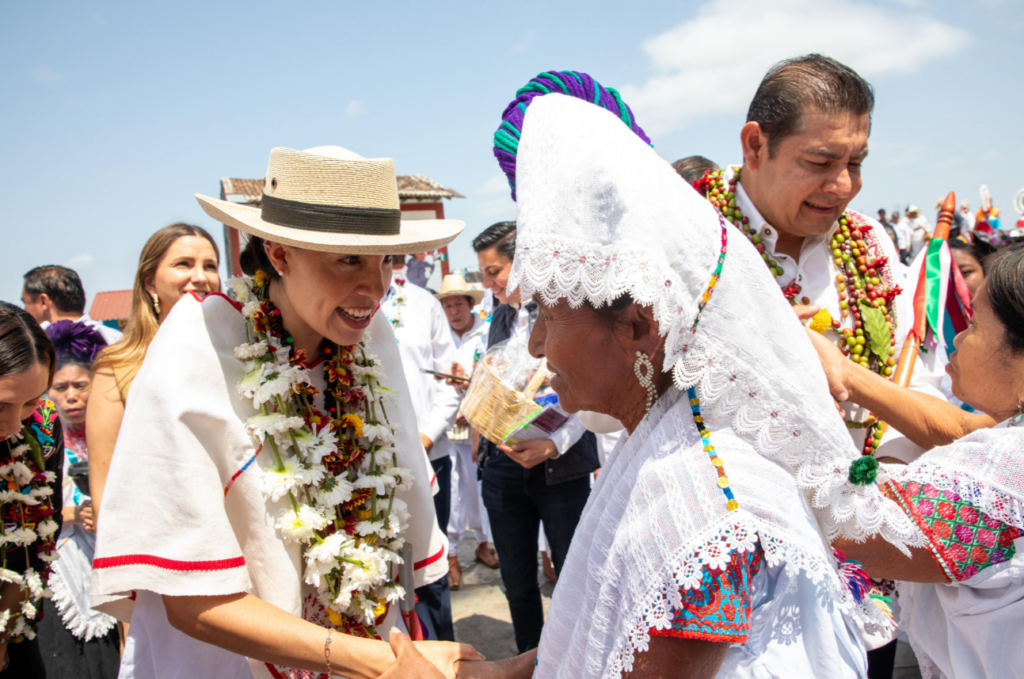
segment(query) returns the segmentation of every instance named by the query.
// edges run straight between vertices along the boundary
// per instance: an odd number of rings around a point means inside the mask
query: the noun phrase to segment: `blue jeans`
[[[552,552],[551,556],[556,573],[561,572],[574,532],[590,493],[590,477],[586,476],[554,486],[546,485],[543,464],[527,470],[501,453],[487,459],[483,472],[482,496],[489,515],[495,547],[499,557],[501,574],[509,606],[519,653],[538,647],[543,625],[543,611],[538,579],[538,534],[541,520]]]
[[[446,575],[439,580],[414,590],[417,596],[416,612],[426,631],[426,638],[431,640],[454,641],[454,633],[448,576]],[[446,531],[449,518],[451,495],[451,478],[452,462],[448,455],[431,463],[434,470],[439,491],[433,498],[439,526],[444,534]]]

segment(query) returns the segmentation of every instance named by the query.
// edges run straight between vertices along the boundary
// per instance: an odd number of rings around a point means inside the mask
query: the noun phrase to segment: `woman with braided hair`
[[[915,534],[910,521],[871,484],[858,485],[849,470],[863,466],[830,397],[827,384],[805,332],[753,247],[659,157],[619,96],[578,72],[546,72],[533,79],[506,110],[496,137],[495,152],[517,199],[516,252],[506,289],[538,301],[538,318],[530,338],[531,355],[545,358],[563,410],[599,412],[619,420],[628,432],[606,461],[582,515],[555,591],[538,650],[494,665],[464,663],[466,676],[592,678],[685,676],[689,679],[813,677],[863,679],[867,656],[854,619],[885,626],[890,621],[865,591],[866,575],[827,547],[837,534],[857,539],[875,533],[903,545]]]

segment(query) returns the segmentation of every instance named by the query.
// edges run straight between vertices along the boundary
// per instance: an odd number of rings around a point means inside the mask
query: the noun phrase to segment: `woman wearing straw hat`
[[[233,299],[219,293],[182,299],[162,325],[133,384],[106,485],[92,584],[95,604],[131,595],[135,602],[121,669],[121,677],[298,677],[337,672],[353,677],[376,677],[394,661],[392,651],[380,639],[395,623],[404,588],[428,584],[446,574],[445,541],[436,524],[426,463],[391,327],[375,310],[391,279],[391,255],[434,249],[450,242],[464,227],[459,221],[401,222],[392,160],[366,159],[339,147],[323,147],[302,152],[277,147],[271,153],[261,209],[196,195],[209,216],[252,235],[241,260],[248,276],[233,282]],[[478,657],[470,647],[434,643],[420,649],[449,677],[458,658]],[[413,582],[398,582],[399,552],[407,542],[412,547]]]

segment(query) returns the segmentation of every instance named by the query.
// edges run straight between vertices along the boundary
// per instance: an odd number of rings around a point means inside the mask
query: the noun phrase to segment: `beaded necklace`
[[[831,237],[830,248],[836,271],[835,281],[842,319],[852,318],[852,327],[843,328],[839,319],[822,318],[824,322],[811,323],[813,328],[822,331],[830,328],[840,333],[839,348],[846,357],[884,377],[891,378],[895,364],[895,339],[893,332],[895,325],[891,309],[893,300],[902,290],[897,286],[890,286],[881,279],[881,272],[888,261],[886,257],[874,257],[866,239],[872,228],[869,224],[859,224],[845,211],[839,218],[839,227]],[[737,205],[736,194],[742,166],[726,182],[724,170],[706,171],[702,178],[693,182],[694,188],[708,199],[727,219],[744,233],[761,255],[772,274],[778,279],[784,272],[775,260],[771,259],[761,238]],[[873,455],[882,436],[881,424],[873,413],[863,422],[846,421],[849,428],[866,428],[863,454]],[[795,305],[802,287],[793,279],[781,289],[787,299]],[[807,304],[811,301],[805,297],[798,302]],[[827,318],[827,310],[819,313]]]
[[[51,570],[50,564],[57,559],[55,540],[58,526],[52,517],[55,513],[51,498],[56,477],[55,472],[47,471],[44,446],[52,447],[57,444],[52,434],[57,414],[53,402],[44,399],[30,418],[30,424],[3,442],[7,449],[0,459],[0,582],[17,584],[19,588],[18,601],[9,610],[0,612],[0,641],[19,641],[36,637],[33,624],[41,617],[44,599],[52,597],[52,592],[47,586]],[[27,565],[31,554],[35,554],[47,565],[39,573],[30,564],[22,574],[8,569],[8,552],[23,550]]]
[[[735,511],[739,505],[731,488],[730,483],[725,471],[723,461],[718,457],[714,447],[710,440],[711,432],[705,427],[703,418],[700,408],[700,401],[695,386],[687,388],[687,395],[692,414],[692,418],[702,442],[704,452],[708,454],[710,461],[715,468],[718,477],[716,482],[726,498],[728,511]],[[715,268],[698,305],[698,310],[694,320],[689,330],[691,335],[696,333],[702,313],[712,296],[723,271],[727,250],[727,229],[724,222],[720,217],[721,233],[721,245]],[[682,351],[688,351],[685,344]]]
[[[318,392],[311,380],[305,352],[294,349],[294,339],[284,326],[280,312],[269,299],[269,277],[260,270],[253,279],[236,279],[234,289],[246,321],[246,342],[235,349],[235,356],[246,363],[246,374],[239,380],[238,393],[253,400],[260,413],[246,420],[246,429],[272,451],[274,462],[260,473],[264,493],[271,502],[287,498],[290,504],[278,514],[275,526],[286,541],[300,543],[304,546],[305,582],[317,588],[317,596],[332,626],[351,635],[380,638],[376,628],[390,605],[405,596],[394,569],[404,540],[399,536],[409,522],[405,506],[395,490],[412,486],[412,472],[398,466],[393,431],[385,407],[392,397],[380,360],[369,353],[363,341],[349,347],[323,342],[324,414],[313,405]]]

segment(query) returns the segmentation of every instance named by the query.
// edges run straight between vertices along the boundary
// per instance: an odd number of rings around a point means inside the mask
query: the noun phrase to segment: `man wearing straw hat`
[[[492,539],[488,517],[480,493],[476,461],[474,457],[475,440],[464,417],[460,415],[449,437],[451,441],[452,476],[451,512],[448,526],[449,548],[449,582],[453,591],[461,586],[461,568],[458,561],[458,545],[467,526],[475,531],[477,541],[476,560],[491,568],[499,567],[497,555],[491,544]],[[442,303],[456,348],[456,358],[452,365],[452,374],[472,375],[474,367],[486,350],[489,324],[471,311],[483,300],[484,291],[469,288],[464,278],[456,273],[444,277],[441,290],[435,297]],[[463,392],[467,383],[453,382],[457,388],[461,386]]]
[[[450,242],[464,227],[457,221],[401,222],[393,160],[365,158],[337,146],[306,150],[272,149],[260,209],[196,195],[210,217],[252,235],[240,260],[246,276],[233,282],[233,296],[183,297],[163,323],[134,382],[110,467],[93,565],[92,596],[96,605],[131,598],[134,607],[120,671],[121,678],[208,677],[239,679],[341,674],[350,677],[377,677],[395,661],[384,638],[396,623],[406,587],[424,586],[445,577],[446,540],[439,530],[431,497],[431,472],[418,435],[415,412],[391,326],[377,308],[391,284],[392,254],[428,251]],[[449,678],[456,660],[478,655],[468,647],[430,642],[419,649]],[[412,547],[413,577],[396,581],[402,545]]]

